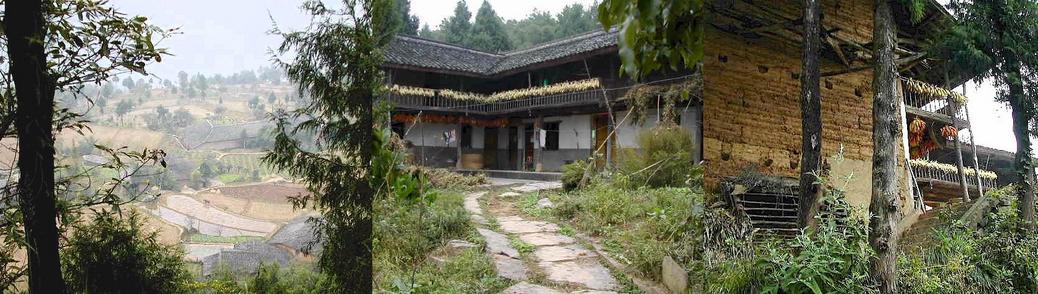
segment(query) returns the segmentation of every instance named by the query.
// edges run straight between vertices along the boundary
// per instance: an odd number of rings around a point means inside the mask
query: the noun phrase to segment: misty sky
[[[281,38],[267,34],[272,27],[271,17],[282,28],[300,28],[308,23],[308,19],[298,8],[300,1],[284,0],[190,0],[170,1],[148,0],[113,0],[112,3],[126,13],[148,16],[154,24],[164,27],[180,27],[180,33],[159,44],[169,49],[175,56],[165,58],[163,62],[150,67],[151,72],[163,78],[174,80],[177,72],[182,70],[192,74],[199,72],[207,74],[221,73],[226,74],[268,65],[270,58],[268,50],[277,46]],[[993,101],[995,90],[986,82],[978,87],[974,83],[967,86],[967,94],[970,98],[969,108],[978,144],[1010,151],[1016,150],[1013,137],[1009,112],[1004,105]],[[515,19],[524,17],[535,9],[556,13],[568,4],[573,3],[592,4],[590,0],[527,0],[523,1],[489,0],[497,13],[505,19]],[[418,16],[423,24],[428,24],[434,28],[445,18],[452,15],[456,0],[412,0],[412,12]],[[468,5],[474,16],[482,1],[469,0]]]

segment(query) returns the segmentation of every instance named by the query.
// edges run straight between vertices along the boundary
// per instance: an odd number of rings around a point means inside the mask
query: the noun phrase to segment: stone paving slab
[[[477,192],[475,193],[471,193],[466,195],[463,203],[464,208],[471,214],[478,215],[482,214],[481,208],[477,200],[488,192]]]
[[[556,233],[532,233],[528,234],[520,235],[519,238],[524,242],[536,246],[551,246],[556,245],[571,244],[576,242],[575,239],[567,236]]]
[[[558,189],[562,188],[561,182],[537,182],[533,183],[526,184],[521,186],[513,187],[512,190],[520,192],[533,192],[537,191],[554,189]]]
[[[554,232],[560,229],[556,224],[540,221],[518,220],[503,220],[499,217],[498,221],[502,230],[509,233],[517,234],[521,234],[543,232]]]
[[[492,255],[498,255],[498,254],[514,258],[519,258],[520,256],[518,251],[510,245],[510,241],[507,236],[484,228],[477,228],[478,233],[484,237],[487,245],[486,251]]]
[[[580,260],[556,262],[541,262],[537,265],[544,270],[547,279],[554,282],[563,283],[570,283],[577,284],[589,289],[598,290],[616,290],[618,287],[618,283],[609,272],[609,270],[593,259],[580,259]]]
[[[565,293],[543,286],[522,282],[508,288],[501,292],[501,294],[561,294]]]
[[[521,195],[521,194],[514,192],[508,191],[510,192],[505,192],[498,195],[498,197],[505,198],[516,197]]]
[[[527,279],[528,275],[527,276],[528,270],[522,260],[516,258],[512,258],[502,255],[493,255],[496,271],[500,277],[515,281],[523,281]]]
[[[550,262],[571,260],[589,257],[595,257],[597,254],[576,244],[570,244],[572,245],[558,246],[548,246],[538,247],[533,253],[535,257],[538,261]]]

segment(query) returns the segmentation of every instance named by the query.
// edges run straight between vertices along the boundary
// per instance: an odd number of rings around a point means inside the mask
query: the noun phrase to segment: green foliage
[[[655,71],[666,68],[676,70],[680,68],[692,68],[702,60],[704,39],[705,11],[703,0],[605,0],[598,6],[598,16],[601,23],[605,28],[619,27],[619,55],[623,64],[621,70],[632,78],[639,79]]]
[[[77,225],[66,247],[61,250],[65,278],[70,291],[77,293],[180,293],[185,292],[185,285],[192,279],[182,260],[182,253],[178,246],[170,246],[159,243],[156,233],[146,233],[142,231],[142,218],[134,212],[125,217],[111,212],[100,212],[88,223]]]
[[[578,160],[562,166],[561,170],[562,170],[561,180],[564,191],[571,191],[580,187],[582,183],[587,180],[585,177],[589,177],[593,175],[595,168],[593,159],[586,160]]]
[[[467,44],[469,34],[472,26],[471,21],[472,16],[464,0],[459,0],[455,6],[454,13],[451,17],[444,19],[440,26],[443,31],[444,41],[454,44]]]
[[[801,232],[793,239],[783,239],[761,242],[754,242],[752,234],[737,233],[727,235],[731,239],[716,240],[711,236],[707,237],[710,243],[707,262],[706,277],[707,292],[776,293],[868,293],[877,292],[871,280],[868,266],[873,254],[869,244],[865,214],[846,202],[844,193],[839,187],[827,189],[823,202],[823,210],[816,215],[818,226],[814,232]],[[740,219],[730,224],[734,226],[741,226],[749,220]],[[821,178],[822,185],[830,187],[831,178]],[[709,236],[715,234],[714,229],[708,229]]]
[[[208,235],[199,233],[195,233],[189,235],[187,239],[189,242],[200,243],[228,243],[235,244],[255,240],[263,240],[263,237],[253,236],[228,236]]]
[[[396,0],[395,5],[398,15],[400,24],[398,29],[400,34],[413,36],[418,34],[419,24],[419,19],[417,16],[410,14],[410,0]]]
[[[375,207],[375,236],[374,245],[375,283],[378,292],[449,293],[488,293],[502,290],[505,282],[495,275],[491,261],[478,249],[471,249],[452,256],[442,265],[427,259],[431,251],[452,239],[464,239],[473,234],[467,213],[462,207],[463,197],[459,192],[437,193],[438,197],[428,197],[426,202],[417,202],[401,197],[382,197],[377,199]],[[412,274],[415,278],[412,284]]]
[[[697,249],[701,246],[702,230],[703,195],[701,190],[686,188],[656,188],[640,187],[631,189],[599,179],[586,188],[563,194],[548,196],[558,205],[552,212],[558,217],[571,221],[577,229],[601,238],[607,250],[617,259],[628,264],[642,273],[657,280],[661,278],[660,265],[664,257],[670,255],[688,270],[695,271],[700,267]]]
[[[622,150],[618,160],[619,173],[617,183],[629,187],[637,187],[645,185],[652,187],[677,187],[686,186],[693,183],[692,179],[701,177],[703,171],[701,166],[694,163],[692,155],[695,149],[692,138],[688,131],[674,124],[664,122],[657,126],[639,133],[637,139],[639,146],[639,150]]]
[[[370,182],[373,150],[372,139],[375,135],[373,98],[379,96],[383,86],[381,49],[388,44],[393,33],[391,23],[395,15],[392,0],[364,0],[360,1],[344,1],[342,7],[329,7],[318,1],[306,1],[302,7],[312,18],[305,31],[283,32],[276,28],[272,32],[284,38],[276,54],[293,56],[286,61],[275,58],[277,66],[283,68],[290,80],[297,85],[299,94],[311,98],[302,102],[300,108],[289,111],[279,110],[271,116],[276,123],[274,145],[264,158],[265,162],[290,175],[306,185],[311,194],[293,199],[295,207],[312,207],[324,216],[316,224],[324,245],[318,264],[337,287],[336,291],[371,292],[372,204],[375,192]],[[306,149],[295,135],[312,133],[320,140],[313,150]]]
[[[465,43],[469,47],[483,51],[494,52],[502,52],[512,49],[512,45],[504,29],[504,25],[502,20],[496,13],[491,6],[488,1],[485,0],[477,12],[473,25]]]
[[[327,275],[313,270],[306,266],[299,265],[288,268],[281,268],[275,263],[262,264],[254,275],[243,277],[235,276],[230,270],[225,267],[217,269],[213,276],[206,280],[189,283],[190,293],[225,293],[229,294],[246,293],[283,293],[308,294],[329,293],[335,289]]]
[[[1014,187],[1010,186],[989,192],[989,196],[1008,204],[995,208],[993,213],[988,214],[980,227],[975,231],[969,231],[958,225],[938,228],[932,232],[933,240],[923,246],[921,252],[913,254],[902,254],[898,261],[899,287],[908,292],[915,293],[990,293],[999,292],[1032,293],[1038,290],[1038,235],[1032,232],[1022,232],[1017,229],[1020,219],[1017,213]]]
[[[432,168],[417,166],[413,166],[409,168],[417,170],[417,172],[423,175],[428,179],[428,183],[432,188],[443,189],[461,189],[483,185],[488,183],[484,174],[467,175],[452,171],[448,169],[438,168]]]

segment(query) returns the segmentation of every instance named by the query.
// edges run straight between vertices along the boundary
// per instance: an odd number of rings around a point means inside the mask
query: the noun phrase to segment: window
[[[467,125],[463,125],[461,129],[460,140],[462,149],[463,148],[471,148],[472,144],[472,126]]]
[[[559,128],[560,122],[552,122],[544,124],[545,138],[545,150],[559,150],[559,145],[560,135]]]

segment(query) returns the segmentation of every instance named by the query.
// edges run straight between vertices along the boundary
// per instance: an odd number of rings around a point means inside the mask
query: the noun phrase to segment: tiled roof
[[[242,243],[236,244],[233,249],[226,250],[222,250],[218,253],[202,258],[202,270],[203,276],[209,276],[216,272],[220,266],[226,266],[232,273],[249,274],[255,273],[262,264],[276,263],[282,267],[289,265],[293,258],[292,254],[288,253],[273,245],[256,241],[248,241]]]
[[[512,70],[575,55],[617,46],[617,33],[613,31],[597,31],[543,44],[531,48],[499,53],[490,53],[445,43],[408,36],[397,36],[385,51],[385,60],[389,65],[406,66],[453,71],[479,76],[491,76]]]

